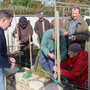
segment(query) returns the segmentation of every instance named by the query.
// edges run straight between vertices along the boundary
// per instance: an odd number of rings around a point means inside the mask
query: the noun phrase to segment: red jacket
[[[67,78],[68,79],[70,79],[72,84],[78,85],[81,86],[85,85],[86,81],[87,79],[88,81],[88,52],[86,51],[81,51],[77,56],[72,59],[69,58],[61,64],[61,75]],[[71,70],[70,71],[66,70],[66,67],[69,66]],[[81,67],[81,72],[80,70]],[[79,76],[79,81],[78,79]]]

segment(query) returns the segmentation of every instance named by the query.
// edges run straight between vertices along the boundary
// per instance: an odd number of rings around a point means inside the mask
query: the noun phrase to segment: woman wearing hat
[[[18,22],[13,33],[13,35],[16,39],[19,35],[19,41],[16,42],[19,43],[21,45],[20,49],[21,47],[21,51],[25,54],[21,57],[22,63],[23,67],[25,64],[23,63],[27,62],[28,64],[30,63],[29,60],[29,54],[30,56],[29,51],[29,34],[32,38],[33,32],[33,31],[32,27],[30,23],[31,22],[27,20],[25,16],[21,16],[19,20],[19,24]],[[18,30],[18,34],[17,32]],[[26,60],[27,57],[27,61]]]

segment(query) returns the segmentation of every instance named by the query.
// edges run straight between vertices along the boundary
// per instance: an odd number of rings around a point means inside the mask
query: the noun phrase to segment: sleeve
[[[21,43],[25,43],[29,41],[29,34],[32,38],[33,33],[33,29],[31,25],[29,24],[27,32],[27,36],[26,37],[21,39]]]
[[[52,27],[51,23],[50,23],[47,19],[48,29],[51,29]]]
[[[59,19],[59,27],[62,28],[63,24],[63,23],[62,19]]]
[[[60,56],[61,60],[65,57],[67,53],[66,42],[65,38],[62,34],[60,40]]]
[[[86,22],[84,21],[82,25],[83,29],[81,32],[75,34],[76,38],[76,41],[83,41],[88,40],[89,36],[88,32],[89,34],[88,30],[88,26]]]
[[[61,75],[69,79],[75,80],[75,78],[76,80],[79,74],[81,65],[81,60],[79,59],[75,60],[78,62],[74,62],[73,66],[71,70],[72,71],[69,71],[63,68],[61,68]],[[64,64],[65,64],[65,63],[64,62]],[[68,66],[68,65],[67,64],[67,66]]]
[[[67,23],[69,19],[68,16],[65,20],[65,21],[62,26],[62,32],[64,33],[66,31],[68,32],[68,29],[67,31],[66,29]]]
[[[35,24],[34,30],[36,34],[39,34],[38,25],[38,20]]]
[[[45,32],[42,39],[41,45],[41,49],[46,57],[47,55],[48,57],[49,52],[50,53],[48,48],[47,47],[47,46],[49,35]]]
[[[67,59],[61,64],[60,65],[61,70],[62,69],[66,69],[67,65],[68,67],[69,59]]]
[[[11,63],[2,56],[2,40],[0,35],[0,68],[10,68],[11,67]]]
[[[15,39],[15,34],[17,34],[18,26],[18,24],[17,24],[14,31],[13,32],[13,36]]]

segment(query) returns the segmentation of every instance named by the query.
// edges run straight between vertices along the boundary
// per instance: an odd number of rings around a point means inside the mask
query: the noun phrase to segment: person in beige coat
[[[88,26],[86,22],[87,21],[83,21],[85,20],[79,15],[81,15],[80,10],[78,7],[74,7],[73,9],[72,7],[72,16],[71,17],[67,17],[63,26],[63,27],[62,31],[65,37],[66,37],[66,41],[67,47],[68,49],[69,45],[73,44],[71,43],[76,43],[80,44],[82,49],[84,50],[85,49],[85,45],[86,39],[87,41],[89,36],[88,33]]]

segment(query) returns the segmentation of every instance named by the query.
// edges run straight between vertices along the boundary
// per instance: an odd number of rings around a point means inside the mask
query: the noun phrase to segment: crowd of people
[[[88,53],[89,52],[85,51],[85,44],[89,37],[88,30],[88,26],[85,20],[82,18],[80,10],[78,7],[74,7],[71,11],[72,11],[71,16],[66,18],[64,24],[63,22],[60,18],[59,21],[59,27],[60,47],[60,61],[62,61],[62,63],[60,63],[60,75],[65,77],[66,78],[73,84],[87,88],[88,84]],[[36,21],[34,29],[35,32],[38,36],[39,43],[41,48],[41,50],[39,58],[39,62],[44,69],[48,72],[52,74],[56,78],[58,73],[57,70],[57,66],[54,65],[55,60],[55,19],[52,20],[51,23],[46,19],[45,18],[43,13],[39,13],[41,14],[37,17],[40,18]],[[15,66],[15,59],[11,57],[8,57],[7,52],[7,48],[6,41],[4,33],[4,31],[8,29],[7,28],[11,26],[11,23],[13,18],[13,14],[10,12],[6,10],[0,10],[0,90],[5,90],[4,85],[4,75],[3,70],[4,68],[8,68],[13,69]],[[21,16],[19,19],[19,21],[17,24],[13,33],[13,37],[16,38],[18,38],[17,45],[20,45],[20,49],[23,53],[23,55],[21,57],[22,62],[30,64],[29,60],[30,56],[30,49],[32,48],[29,48],[29,35],[31,38],[31,42],[32,40],[33,30],[32,26],[30,22],[25,16]],[[22,66],[25,66],[23,63]],[[56,72],[55,76],[54,73],[54,72]]]

